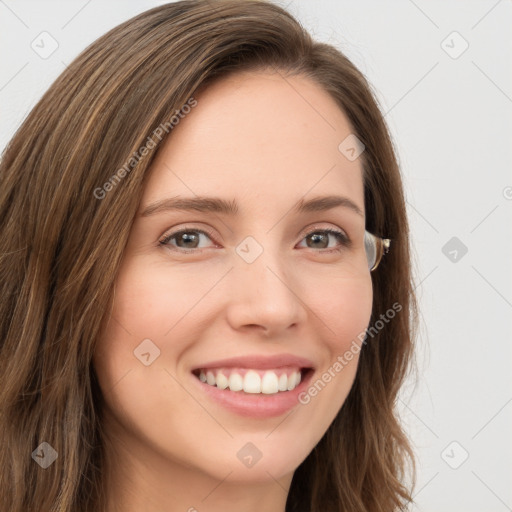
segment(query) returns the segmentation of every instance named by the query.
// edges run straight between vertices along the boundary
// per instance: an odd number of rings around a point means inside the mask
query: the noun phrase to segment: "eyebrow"
[[[194,211],[206,213],[220,213],[232,216],[236,216],[239,212],[239,206],[235,199],[229,201],[221,198],[200,196],[187,198],[178,196],[178,197],[162,199],[148,205],[141,214],[142,218],[163,212],[176,210],[181,211]],[[346,197],[333,195],[329,195],[314,198],[306,201],[302,199],[297,202],[293,208],[296,214],[312,212],[317,212],[329,210],[338,207],[343,207],[352,211],[364,218],[364,213],[353,201]]]

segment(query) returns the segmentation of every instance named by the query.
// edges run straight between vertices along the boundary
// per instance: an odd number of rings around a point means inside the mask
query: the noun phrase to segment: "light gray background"
[[[407,384],[398,405],[419,457],[419,470],[413,510],[444,512],[500,512],[512,509],[512,408],[511,363],[512,259],[510,222],[512,215],[511,135],[512,131],[512,0],[451,1],[401,0],[394,1],[279,1],[297,16],[316,38],[337,45],[362,70],[374,86],[397,147],[403,173],[414,246],[415,274],[421,309],[421,330],[418,342],[418,385]],[[4,147],[24,117],[60,72],[85,46],[117,24],[164,1],[28,1],[0,0],[0,149]],[[41,58],[30,45],[48,50],[52,41],[39,35],[46,30],[59,46],[48,58]]]

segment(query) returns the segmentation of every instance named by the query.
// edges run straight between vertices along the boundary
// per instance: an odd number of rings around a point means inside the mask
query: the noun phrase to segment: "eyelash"
[[[192,227],[186,227],[184,228],[166,235],[159,241],[159,245],[167,247],[174,251],[186,254],[193,253],[200,253],[207,249],[186,249],[174,247],[168,244],[171,240],[180,234],[194,232],[204,234],[214,241],[214,233],[207,229],[200,229]],[[330,228],[317,228],[315,227],[304,235],[301,241],[308,236],[315,233],[324,233],[331,234],[337,237],[341,245],[334,248],[327,249],[323,249],[313,252],[319,252],[326,254],[337,252],[341,252],[343,250],[351,247],[352,241],[344,232]]]

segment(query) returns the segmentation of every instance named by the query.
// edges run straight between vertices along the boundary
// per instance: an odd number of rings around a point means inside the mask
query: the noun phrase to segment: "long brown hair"
[[[414,457],[396,413],[397,392],[409,371],[417,321],[417,308],[412,279],[408,224],[399,167],[383,117],[367,80],[338,49],[315,41],[289,13],[275,4],[259,0],[186,0],[153,8],[119,25],[94,42],[69,65],[32,110],[5,149],[0,164],[0,238],[2,242],[0,268],[0,510],[16,511],[98,512],[105,509],[104,469],[105,458],[100,410],[102,396],[91,360],[104,321],[112,306],[114,282],[148,174],[148,169],[167,133],[145,157],[131,161],[152,134],[202,88],[233,72],[271,68],[285,76],[298,75],[312,78],[335,99],[366,148],[363,154],[366,230],[392,240],[391,250],[372,274],[374,294],[371,326],[396,302],[402,310],[362,348],[355,381],[347,399],[329,429],[294,474],[286,506],[287,512],[323,511],[388,512],[399,510],[412,499],[407,478],[414,483]],[[58,453],[55,463],[43,470],[33,459],[32,452],[45,441]]]

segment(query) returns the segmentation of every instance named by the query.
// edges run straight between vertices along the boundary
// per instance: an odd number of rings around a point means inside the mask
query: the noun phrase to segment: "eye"
[[[348,236],[343,231],[330,228],[318,229],[316,227],[306,233],[301,241],[305,240],[313,245],[307,245],[307,248],[313,248],[322,249],[321,253],[329,253],[342,250],[351,247],[352,242]],[[193,228],[184,228],[178,231],[172,232],[159,241],[160,245],[168,247],[179,252],[201,252],[205,247],[199,247],[200,242],[202,237],[213,239],[214,237],[213,233],[208,230]],[[329,247],[330,237],[334,238],[338,241],[338,245]]]
[[[320,229],[315,228],[307,233],[303,239],[312,243],[313,245],[309,245],[308,248],[312,248],[329,249],[321,251],[326,253],[340,251],[351,246],[351,240],[343,231],[330,228]],[[334,247],[329,247],[329,237],[334,237],[340,244]]]
[[[165,246],[170,246],[171,249],[184,249],[185,251],[193,249],[197,249],[201,236],[202,235],[210,239],[214,236],[210,231],[194,228],[185,228],[169,234],[159,241],[159,244]],[[176,239],[177,247],[170,243],[170,241]],[[199,250],[194,252],[200,252]]]

